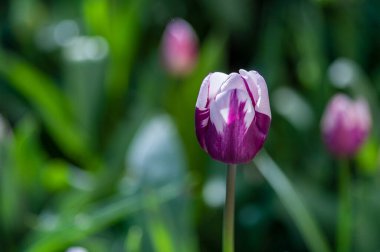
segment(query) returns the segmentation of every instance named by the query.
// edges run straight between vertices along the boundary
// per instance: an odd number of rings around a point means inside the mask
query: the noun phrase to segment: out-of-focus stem
[[[235,188],[235,183],[236,171],[237,165],[233,164],[228,166],[226,182],[226,198],[224,210],[223,237],[223,252],[234,252],[234,222]]]
[[[350,250],[351,230],[352,205],[351,199],[350,188],[350,172],[348,162],[348,160],[341,160],[339,170],[339,208],[337,234],[337,252],[347,252]]]

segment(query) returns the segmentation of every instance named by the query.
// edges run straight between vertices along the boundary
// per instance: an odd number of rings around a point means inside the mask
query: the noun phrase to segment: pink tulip
[[[193,29],[189,23],[182,19],[173,19],[167,26],[164,32],[161,46],[163,63],[167,71],[171,74],[175,76],[184,76],[190,73],[194,68],[197,62],[198,54],[198,42],[197,37]]]
[[[365,100],[361,99],[355,101],[343,94],[336,94],[330,101],[326,109],[321,122],[322,135],[325,143],[330,152],[339,157],[350,157],[355,155],[366,139],[369,133],[372,123],[371,117],[368,104]]]

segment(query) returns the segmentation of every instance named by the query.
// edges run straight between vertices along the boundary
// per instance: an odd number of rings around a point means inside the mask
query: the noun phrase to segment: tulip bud
[[[368,104],[365,100],[361,99],[355,101],[350,99],[349,97],[343,94],[337,94],[332,98],[328,104],[322,119],[321,124],[323,139],[327,147],[331,153],[339,157],[349,157],[355,155],[366,139],[370,130],[372,122]]]
[[[184,76],[190,73],[194,68],[196,64],[198,56],[198,46],[197,37],[193,29],[189,23],[182,19],[173,19],[167,26],[163,35],[161,49],[163,63],[167,71],[171,74],[175,76]]]
[[[229,75],[217,72],[211,73],[203,80],[196,104],[195,121],[196,132],[197,138],[202,148],[214,159],[230,164],[246,163],[253,159],[253,158],[262,147],[268,133],[271,121],[271,111],[266,83],[262,76],[255,71],[250,71],[240,70],[239,73],[232,73]]]

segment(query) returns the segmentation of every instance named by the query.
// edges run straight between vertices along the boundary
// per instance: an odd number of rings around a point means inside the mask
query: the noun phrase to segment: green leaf
[[[109,1],[105,0],[84,0],[83,3],[83,10],[84,20],[90,33],[98,35],[107,36],[110,23],[109,10]]]
[[[9,135],[7,136],[0,136],[0,207],[0,229],[3,234],[6,241],[12,242],[12,233],[16,231],[20,224],[20,217],[22,214],[21,207],[22,203],[21,196],[20,184],[14,168],[13,170],[13,165],[11,155],[11,147],[13,143],[13,138]],[[7,125],[2,117],[0,117],[0,128],[4,126],[4,130],[9,130]]]
[[[104,36],[110,45],[110,63],[108,67],[108,76],[106,90],[108,102],[119,102],[124,95],[128,87],[129,77],[132,67],[132,63],[137,50],[138,42],[140,38],[140,12],[144,5],[145,1],[135,0],[124,2],[117,2],[111,3],[105,0],[89,0],[84,1],[83,10],[84,16],[87,26],[92,33]]]
[[[143,234],[141,228],[137,226],[132,226],[129,230],[125,242],[124,246],[126,251],[131,252],[137,252],[141,251],[141,242]]]
[[[0,62],[0,74],[7,78],[9,84],[25,97],[38,112],[51,135],[66,154],[79,160],[83,158],[87,159],[90,152],[88,148],[86,135],[76,125],[71,112],[69,103],[53,81],[42,72],[25,61],[10,53],[0,50],[0,58],[8,60]]]
[[[255,157],[254,162],[257,166],[259,171],[268,182],[276,193],[298,228],[306,243],[310,250],[316,252],[327,252],[332,250],[329,247],[326,239],[313,217],[302,201],[289,180],[288,179],[278,166],[263,149],[257,157]]]
[[[130,82],[130,77],[134,64],[135,57],[138,50],[141,31],[141,20],[140,15],[142,11],[147,4],[147,0],[115,1],[115,2],[103,0],[85,0],[83,8],[86,24],[95,35],[103,35],[109,44],[109,59],[106,72],[105,97],[106,103],[103,121],[107,123],[102,131],[105,136],[101,136],[107,138],[117,127],[120,119],[124,113],[124,102]]]
[[[171,252],[175,251],[174,248],[174,243],[173,245],[175,235],[171,235],[166,224],[164,220],[164,216],[162,216],[162,212],[160,211],[158,203],[154,193],[149,193],[147,199],[146,203],[148,207],[147,210],[147,214],[145,217],[147,224],[149,234],[153,245],[154,251],[162,251]]]
[[[360,172],[366,175],[375,175],[378,170],[378,165],[379,159],[378,155],[379,151],[379,145],[377,141],[374,137],[370,137],[362,147],[356,157],[356,159],[358,163],[358,168]]]
[[[40,178],[41,174],[41,170],[46,160],[46,154],[43,150],[39,142],[38,136],[39,132],[39,127],[34,118],[27,116],[18,123],[16,128],[14,131],[14,137],[11,150],[13,167],[12,168],[17,175],[20,185],[23,190],[28,192],[28,198],[33,199],[32,195],[33,189],[35,190],[41,186],[41,182]]]
[[[130,196],[123,197],[113,201],[101,202],[95,204],[86,211],[82,211],[72,215],[72,219],[58,222],[58,226],[54,229],[50,231],[43,231],[35,233],[30,238],[30,244],[27,244],[27,251],[32,252],[45,252],[63,250],[74,243],[82,240],[120,220],[125,219],[135,213],[145,208],[149,207],[146,194],[143,192]],[[156,190],[155,195],[158,203],[166,202],[176,198],[182,193],[181,186],[177,184],[168,184]]]

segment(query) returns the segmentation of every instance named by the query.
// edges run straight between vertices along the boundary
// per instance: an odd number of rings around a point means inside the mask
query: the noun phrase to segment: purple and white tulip
[[[333,154],[339,157],[350,157],[356,154],[366,139],[370,130],[372,123],[371,115],[368,104],[365,100],[359,99],[355,101],[343,94],[337,94],[329,101],[321,122],[321,127],[323,139],[329,151]]]
[[[161,48],[162,58],[164,66],[169,73],[175,76],[184,76],[190,73],[194,68],[196,64],[198,57],[198,40],[196,34],[193,29],[189,23],[182,19],[173,19],[167,26],[163,35]]]
[[[253,159],[253,158],[262,147],[268,133],[271,121],[271,112],[266,82],[262,76],[256,71],[250,71],[240,70],[239,73],[232,73],[228,75],[220,72],[211,73],[203,80],[196,104],[195,119],[196,134],[201,147],[214,159],[230,164],[246,163]]]

